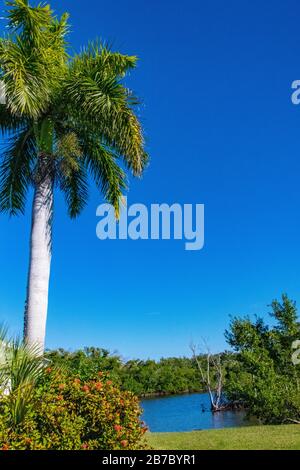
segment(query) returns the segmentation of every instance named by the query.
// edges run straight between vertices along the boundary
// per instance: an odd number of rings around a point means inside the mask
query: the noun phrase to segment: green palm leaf
[[[0,212],[8,212],[11,216],[20,212],[23,213],[25,205],[27,189],[31,181],[31,167],[35,154],[35,145],[32,130],[27,128],[10,138],[8,146],[2,157],[0,165]]]
[[[38,347],[34,345],[30,346],[17,338],[15,339],[8,338],[7,332],[7,328],[0,324],[0,391],[6,395],[10,413],[12,426],[16,426],[22,422],[28,410],[32,397],[33,388],[42,374],[46,364],[42,355]]]
[[[60,187],[64,194],[68,210],[69,215],[72,219],[78,216],[86,205],[88,198],[88,185],[86,169],[80,159],[77,163],[77,168],[72,167],[66,172],[61,172],[59,176]]]
[[[45,112],[60,85],[61,81],[67,70],[65,44],[65,36],[68,30],[67,23],[67,15],[63,15],[60,21],[52,17],[49,6],[30,7],[26,0],[14,0],[6,3],[11,7],[8,12],[10,36],[0,39],[0,72],[1,78],[5,85],[7,107],[14,113],[36,118]]]
[[[116,155],[110,150],[101,145],[94,142],[85,142],[84,148],[86,163],[95,182],[100,191],[102,192],[106,200],[114,207],[117,219],[119,217],[120,205],[124,190],[128,189],[127,188],[126,176],[116,159]]]
[[[13,114],[9,111],[5,105],[1,104],[0,105],[0,130],[3,136],[7,134],[13,133],[16,131],[20,130],[20,128],[24,127],[25,121],[25,120]]]

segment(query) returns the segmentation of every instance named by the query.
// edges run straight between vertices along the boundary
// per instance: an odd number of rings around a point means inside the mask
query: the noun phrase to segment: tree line
[[[120,355],[112,354],[107,350],[102,348],[86,347],[86,348],[72,352],[61,349],[54,350],[46,352],[46,356],[53,364],[67,369],[71,375],[75,375],[84,380],[94,375],[99,371],[108,372],[113,381],[119,385],[122,389],[131,391],[140,397],[160,395],[200,392],[204,392],[205,388],[196,362],[194,358],[182,357],[175,357],[163,358],[157,361],[151,359],[145,360],[136,359],[124,361]],[[204,365],[206,360],[204,355],[199,355],[198,358]]]

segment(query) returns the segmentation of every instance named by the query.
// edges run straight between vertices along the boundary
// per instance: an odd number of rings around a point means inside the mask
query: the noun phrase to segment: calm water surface
[[[209,398],[207,394],[199,393],[194,394],[166,397],[159,397],[142,400],[141,404],[144,411],[142,419],[144,420],[152,432],[179,432],[206,429],[213,429],[229,427],[244,426],[249,424],[245,419],[245,414],[241,411],[228,411],[211,414]]]

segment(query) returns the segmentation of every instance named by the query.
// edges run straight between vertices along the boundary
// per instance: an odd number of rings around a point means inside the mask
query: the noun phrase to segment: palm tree
[[[141,125],[134,111],[138,101],[123,84],[123,80],[128,71],[136,66],[136,57],[113,52],[107,47],[97,42],[91,43],[79,54],[69,56],[66,38],[68,31],[68,15],[64,14],[61,18],[55,17],[49,6],[30,7],[27,0],[7,1],[8,35],[0,39],[0,79],[5,98],[0,105],[0,128],[7,144],[2,156],[0,168],[0,211],[14,215],[24,212],[27,190],[32,185],[34,189],[28,282],[24,327],[24,335],[27,342],[44,348],[51,258],[51,235],[54,193],[57,187],[64,193],[69,215],[73,218],[78,216],[87,202],[89,182],[92,178],[106,200],[114,206],[118,218],[121,197],[127,186],[126,169],[136,176],[141,175],[147,162]]]

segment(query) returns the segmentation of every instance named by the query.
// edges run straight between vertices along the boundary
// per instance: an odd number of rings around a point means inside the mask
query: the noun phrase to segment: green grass
[[[281,425],[279,426],[253,426],[215,430],[200,431],[176,433],[148,433],[147,438],[148,442],[154,449],[161,450],[281,450],[300,450],[300,425]]]

